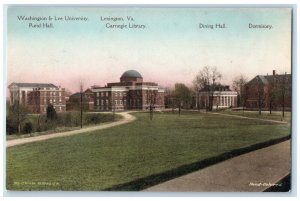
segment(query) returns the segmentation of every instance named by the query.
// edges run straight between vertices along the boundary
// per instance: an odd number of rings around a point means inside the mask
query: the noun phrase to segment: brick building
[[[49,83],[13,83],[8,86],[10,93],[10,106],[17,102],[28,108],[30,112],[37,113],[45,113],[47,108],[48,104],[52,104],[57,112],[62,112],[66,111],[65,90],[64,88],[61,88]]]
[[[219,85],[211,86],[205,86],[203,89],[199,91],[199,104],[200,108],[205,109],[209,108],[216,109],[235,107],[237,106],[237,92],[235,91],[230,90],[229,86],[227,85],[223,85],[217,84]]]
[[[141,110],[148,109],[151,105],[158,109],[164,108],[164,89],[158,86],[158,84],[153,82],[144,82],[142,77],[140,73],[134,70],[128,70],[121,75],[120,82],[109,83],[104,87],[91,87],[94,94],[94,109],[97,110],[134,110]]]
[[[83,110],[87,111],[89,110],[93,110],[94,108],[94,94],[91,89],[86,89],[82,94],[82,98]],[[66,102],[66,105],[67,111],[72,110],[80,110],[81,100],[81,95],[80,91],[69,96],[69,98]]]
[[[274,70],[272,75],[258,75],[248,82],[245,86],[245,98],[246,100],[245,105],[247,109],[257,109],[261,108],[263,110],[277,110],[282,109],[284,106],[286,110],[290,110],[291,106],[291,83],[292,79],[291,74],[284,74],[278,75]]]

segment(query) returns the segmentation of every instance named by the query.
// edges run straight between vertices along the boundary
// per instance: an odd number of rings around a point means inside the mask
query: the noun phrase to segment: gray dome
[[[121,78],[142,78],[141,74],[137,71],[135,70],[127,70],[129,71],[125,71],[122,75]]]

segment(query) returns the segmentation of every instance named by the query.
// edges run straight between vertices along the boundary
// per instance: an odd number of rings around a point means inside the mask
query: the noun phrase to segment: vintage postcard
[[[6,188],[8,192],[23,191],[102,191],[183,192],[289,192],[291,188],[291,170],[292,52],[292,6],[278,7],[255,6],[251,7],[151,6],[75,6],[7,5],[6,10],[6,107]]]

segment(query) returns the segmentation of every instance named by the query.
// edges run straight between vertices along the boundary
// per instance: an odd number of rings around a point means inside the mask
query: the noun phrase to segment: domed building
[[[120,79],[121,82],[143,82],[143,79],[141,75],[138,71],[134,70],[127,70],[129,71],[125,71],[122,75]]]
[[[161,109],[164,108],[164,89],[160,87],[157,83],[151,82],[144,82],[142,75],[138,71],[134,70],[128,70],[123,73],[120,78],[120,82],[115,82],[109,83],[104,87],[91,87],[94,94],[94,109],[99,111],[120,110],[145,110],[152,106],[157,109]]]

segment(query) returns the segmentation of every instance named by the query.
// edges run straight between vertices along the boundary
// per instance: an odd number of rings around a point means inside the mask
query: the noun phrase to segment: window
[[[101,100],[101,106],[103,106],[103,100]]]
[[[99,97],[99,92],[97,92],[97,97]]]
[[[122,100],[120,100],[120,105],[122,105]]]
[[[97,105],[99,106],[99,98],[97,101]]]
[[[61,97],[61,92],[59,92],[59,96]]]
[[[107,97],[109,95],[107,91],[106,94]]]
[[[115,101],[115,105],[118,105],[118,101],[116,99]]]

